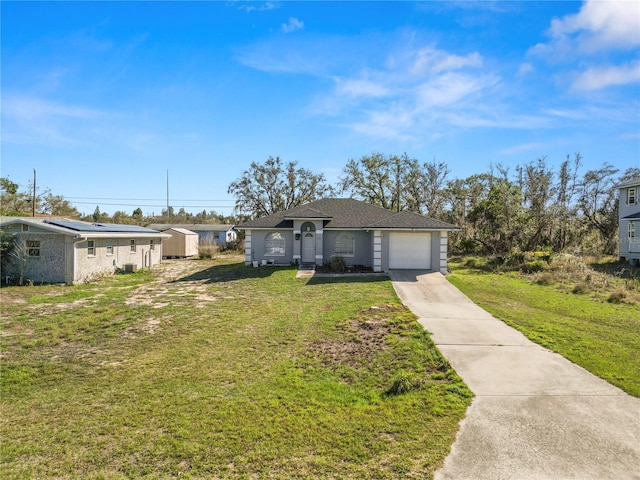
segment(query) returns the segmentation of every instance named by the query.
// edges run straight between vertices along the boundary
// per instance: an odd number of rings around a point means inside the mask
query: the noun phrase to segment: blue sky
[[[2,101],[1,173],[25,188],[37,169],[38,185],[71,200],[81,212],[125,210],[129,213],[138,205],[147,213],[159,214],[166,202],[166,178],[169,171],[170,205],[195,212],[205,209],[231,214],[233,202],[226,189],[251,163],[277,156],[324,175],[334,183],[348,160],[375,152],[446,162],[456,179],[488,171],[490,164],[517,166],[545,156],[553,166],[579,151],[584,160],[583,172],[608,162],[619,168],[640,167],[640,1],[607,2],[243,2],[0,2],[1,7]]]

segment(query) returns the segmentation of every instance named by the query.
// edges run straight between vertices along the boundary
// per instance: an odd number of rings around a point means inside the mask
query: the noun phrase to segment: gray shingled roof
[[[418,214],[409,212],[393,212],[364,202],[349,198],[325,198],[281,212],[249,221],[236,227],[240,229],[263,228],[293,228],[293,219],[316,219],[321,218],[330,219],[323,228],[330,229],[399,229],[444,230],[456,230],[458,227],[448,223],[428,218]]]

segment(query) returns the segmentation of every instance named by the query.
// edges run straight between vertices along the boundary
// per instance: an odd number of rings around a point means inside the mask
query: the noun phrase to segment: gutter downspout
[[[77,261],[76,260],[76,245],[83,242],[88,240],[88,237],[82,236],[74,236],[70,251],[67,251],[68,258],[65,259],[66,265],[65,271],[65,275],[68,284],[72,284],[75,282],[76,278]]]

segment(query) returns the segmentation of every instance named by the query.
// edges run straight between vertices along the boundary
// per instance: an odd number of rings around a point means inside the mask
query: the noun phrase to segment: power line
[[[143,207],[162,208],[166,208],[166,205],[160,204],[141,204],[137,203],[133,204],[125,203],[114,203],[98,201],[99,202],[91,202],[73,201],[72,204],[95,205],[121,206],[132,207]],[[174,203],[173,207],[188,208],[228,208],[233,205],[193,205],[181,204],[175,205]]]
[[[133,198],[111,197],[80,197],[64,196],[65,199],[94,200],[108,200],[131,201],[160,201],[164,202],[166,199],[150,198]],[[172,199],[173,202],[234,202],[234,200],[224,199]],[[81,201],[76,203],[82,203]]]

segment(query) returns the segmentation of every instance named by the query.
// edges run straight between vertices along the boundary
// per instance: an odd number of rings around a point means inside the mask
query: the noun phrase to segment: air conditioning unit
[[[124,264],[124,271],[127,273],[135,273],[137,270],[137,264],[133,264],[129,263],[130,264]]]

